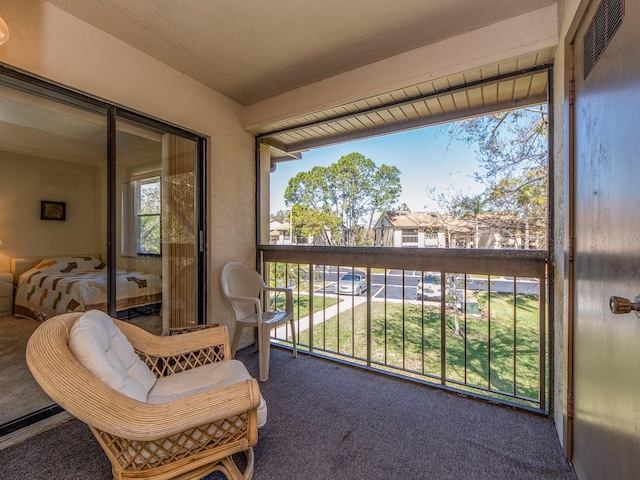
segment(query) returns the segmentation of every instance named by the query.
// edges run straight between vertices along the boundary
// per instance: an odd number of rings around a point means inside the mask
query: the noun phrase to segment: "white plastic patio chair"
[[[267,381],[269,374],[270,342],[270,330],[290,321],[293,350],[293,356],[297,357],[294,319],[293,314],[293,294],[291,289],[267,286],[257,271],[240,262],[230,262],[223,266],[221,274],[221,283],[224,295],[229,300],[234,311],[237,323],[232,342],[232,356],[235,356],[238,344],[242,331],[245,327],[252,327],[256,329],[256,346],[259,352],[259,359],[260,381]],[[285,297],[285,311],[279,310],[263,311],[263,297],[268,303],[268,298],[263,296],[270,292],[284,293]]]

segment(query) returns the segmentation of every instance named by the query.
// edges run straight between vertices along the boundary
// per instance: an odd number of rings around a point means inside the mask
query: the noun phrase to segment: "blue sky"
[[[475,182],[473,173],[478,170],[478,165],[473,147],[457,141],[451,141],[446,126],[434,126],[426,128],[419,129],[316,149],[303,153],[302,160],[279,163],[274,173],[270,175],[271,189],[271,214],[286,208],[283,196],[289,180],[301,171],[309,171],[314,165],[327,166],[338,161],[341,156],[354,152],[360,153],[378,165],[395,165],[401,173],[402,192],[397,204],[406,203],[413,212],[433,210],[435,206],[430,200],[428,190],[435,187],[436,194],[458,191],[466,195],[481,193],[484,189],[481,185]]]

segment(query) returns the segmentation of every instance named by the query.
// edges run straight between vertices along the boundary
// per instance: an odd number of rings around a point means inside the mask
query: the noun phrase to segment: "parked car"
[[[441,287],[439,274],[426,272],[417,284],[416,295],[416,300],[420,300],[424,299],[429,300],[434,300],[438,301],[441,300]]]
[[[336,290],[340,294],[360,295],[367,290],[367,277],[365,274],[353,272],[345,274],[339,279]]]

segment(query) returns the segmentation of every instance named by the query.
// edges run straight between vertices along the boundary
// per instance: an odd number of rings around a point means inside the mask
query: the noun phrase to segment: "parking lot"
[[[371,273],[371,293],[373,298],[385,298],[389,300],[416,300],[417,285],[423,272],[417,271],[389,270],[385,273]],[[486,279],[469,276],[467,280],[467,291],[486,291],[489,287],[492,292],[505,292],[514,293],[514,283],[513,278],[499,277],[491,277],[491,281],[487,283]],[[326,286],[316,289],[317,293],[335,294],[335,284],[342,275],[353,272],[349,267],[340,267],[339,272],[337,267],[322,267],[316,271],[316,280],[320,274],[320,279],[324,278]],[[538,281],[534,279],[517,279],[516,284],[516,294],[539,294]],[[365,269],[354,268],[353,271],[366,273]]]

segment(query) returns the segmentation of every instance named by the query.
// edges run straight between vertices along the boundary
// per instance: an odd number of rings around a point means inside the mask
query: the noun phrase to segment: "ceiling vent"
[[[595,65],[598,59],[610,41],[621,22],[624,15],[624,0],[602,0],[598,6],[594,16],[583,38],[584,44],[584,78],[585,80]]]

